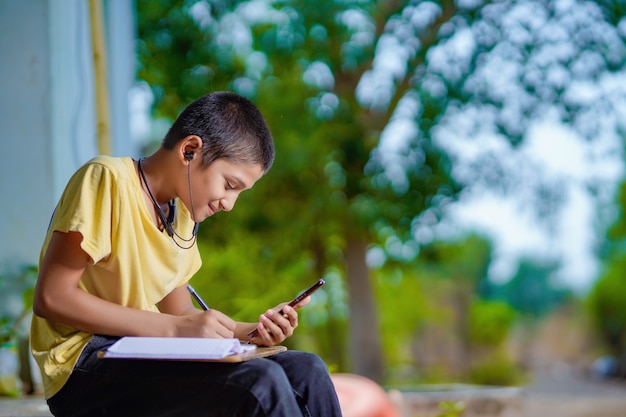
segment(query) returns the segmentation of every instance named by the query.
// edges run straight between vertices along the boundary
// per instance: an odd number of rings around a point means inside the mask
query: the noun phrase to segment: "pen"
[[[187,285],[187,288],[191,295],[197,302],[202,308],[202,309],[206,311],[210,309],[209,308],[208,306],[199,295],[191,285]]]

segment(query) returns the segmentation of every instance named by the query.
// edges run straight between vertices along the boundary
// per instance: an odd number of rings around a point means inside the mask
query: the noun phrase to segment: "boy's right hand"
[[[175,337],[190,337],[213,338],[233,338],[236,322],[229,317],[217,310],[212,309],[210,310],[183,316],[176,316],[177,321]]]

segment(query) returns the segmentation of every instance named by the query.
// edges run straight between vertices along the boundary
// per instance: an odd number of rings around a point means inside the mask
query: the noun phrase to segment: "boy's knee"
[[[318,384],[323,382],[329,380],[329,372],[326,364],[318,355],[306,352],[292,351],[284,352],[284,356],[275,359],[286,371],[288,375],[297,380],[313,382],[314,380]]]
[[[274,386],[279,386],[282,384],[290,384],[283,369],[279,364],[266,360],[255,360],[250,362],[250,364],[253,369],[249,370],[251,371],[250,376],[254,375],[256,382],[263,384],[271,384]]]
[[[317,355],[312,353],[306,352],[294,352],[297,356],[295,359],[301,368],[305,369],[309,372],[316,372],[328,373],[328,369],[326,363]]]
[[[306,352],[300,352],[302,356],[298,359],[302,361],[303,368],[316,375],[321,373],[328,374],[328,369],[326,364],[318,355]]]

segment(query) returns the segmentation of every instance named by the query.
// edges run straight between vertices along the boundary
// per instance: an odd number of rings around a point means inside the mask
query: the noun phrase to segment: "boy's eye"
[[[231,190],[232,190],[236,187],[233,187],[228,181],[226,184],[226,189]]]

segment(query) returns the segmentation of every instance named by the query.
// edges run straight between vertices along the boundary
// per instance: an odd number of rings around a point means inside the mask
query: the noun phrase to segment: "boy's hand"
[[[287,303],[283,303],[267,311],[259,317],[259,322],[253,332],[253,336],[249,338],[250,342],[259,345],[270,346],[282,343],[283,341],[292,336],[298,325],[298,314],[296,309],[304,306],[310,302],[311,297],[307,297],[294,307],[290,307]]]
[[[229,317],[217,310],[212,309],[210,310],[183,316],[176,316],[177,321],[175,337],[192,337],[215,338],[233,338],[236,322]]]

